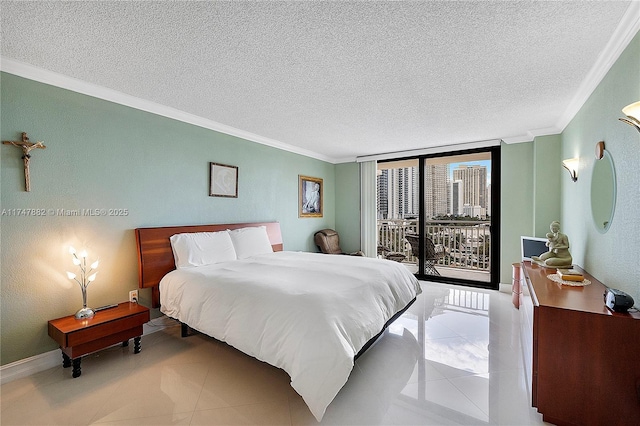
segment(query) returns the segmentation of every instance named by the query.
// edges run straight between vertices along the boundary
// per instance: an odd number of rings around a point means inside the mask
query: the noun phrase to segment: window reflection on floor
[[[421,304],[417,304],[390,326],[389,332],[400,335],[408,330],[415,337],[422,355],[417,361],[412,378],[400,393],[398,400],[404,411],[408,410],[421,417],[426,416],[434,421],[447,419],[464,424],[490,423],[492,400],[501,396],[492,394],[491,383],[491,342],[500,340],[492,336],[490,311],[492,292],[467,288],[422,283],[424,291]],[[500,335],[496,323],[495,332]]]

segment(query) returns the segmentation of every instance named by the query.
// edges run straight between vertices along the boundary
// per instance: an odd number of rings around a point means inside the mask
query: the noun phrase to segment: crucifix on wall
[[[41,140],[35,143],[30,142],[26,132],[22,132],[22,141],[2,141],[3,144],[16,146],[21,148],[23,152],[22,158],[24,163],[25,183],[25,191],[30,193],[30,180],[29,165],[31,156],[30,151],[34,149],[45,149],[46,147]]]

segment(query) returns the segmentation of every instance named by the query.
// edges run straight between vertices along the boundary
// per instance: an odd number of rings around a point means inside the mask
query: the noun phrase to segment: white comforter
[[[403,265],[391,261],[361,257],[299,252],[276,252],[228,262],[172,271],[160,281],[161,311],[193,328],[225,342],[258,359],[285,370],[291,376],[291,385],[303,398],[318,421],[322,419],[326,408],[346,382],[354,365],[354,357],[367,341],[381,331],[386,321],[403,308],[421,291],[418,281]]]

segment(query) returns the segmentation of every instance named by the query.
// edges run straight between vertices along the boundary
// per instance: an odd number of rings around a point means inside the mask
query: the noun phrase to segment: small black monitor
[[[546,244],[548,240],[544,238],[521,236],[521,248],[522,260],[532,260],[531,257],[534,256],[539,256],[549,250]]]

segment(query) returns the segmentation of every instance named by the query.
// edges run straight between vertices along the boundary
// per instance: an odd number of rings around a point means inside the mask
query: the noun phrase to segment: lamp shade
[[[575,182],[577,181],[577,173],[579,166],[579,158],[572,158],[570,159],[566,159],[562,161],[562,164],[564,168],[568,170],[571,176],[572,181]]]
[[[633,127],[640,132],[640,100],[627,106],[622,109],[622,111],[626,117],[624,118],[619,118],[619,120]]]
[[[640,121],[640,101],[633,103],[623,108],[622,111],[627,117],[631,117],[635,119]]]

